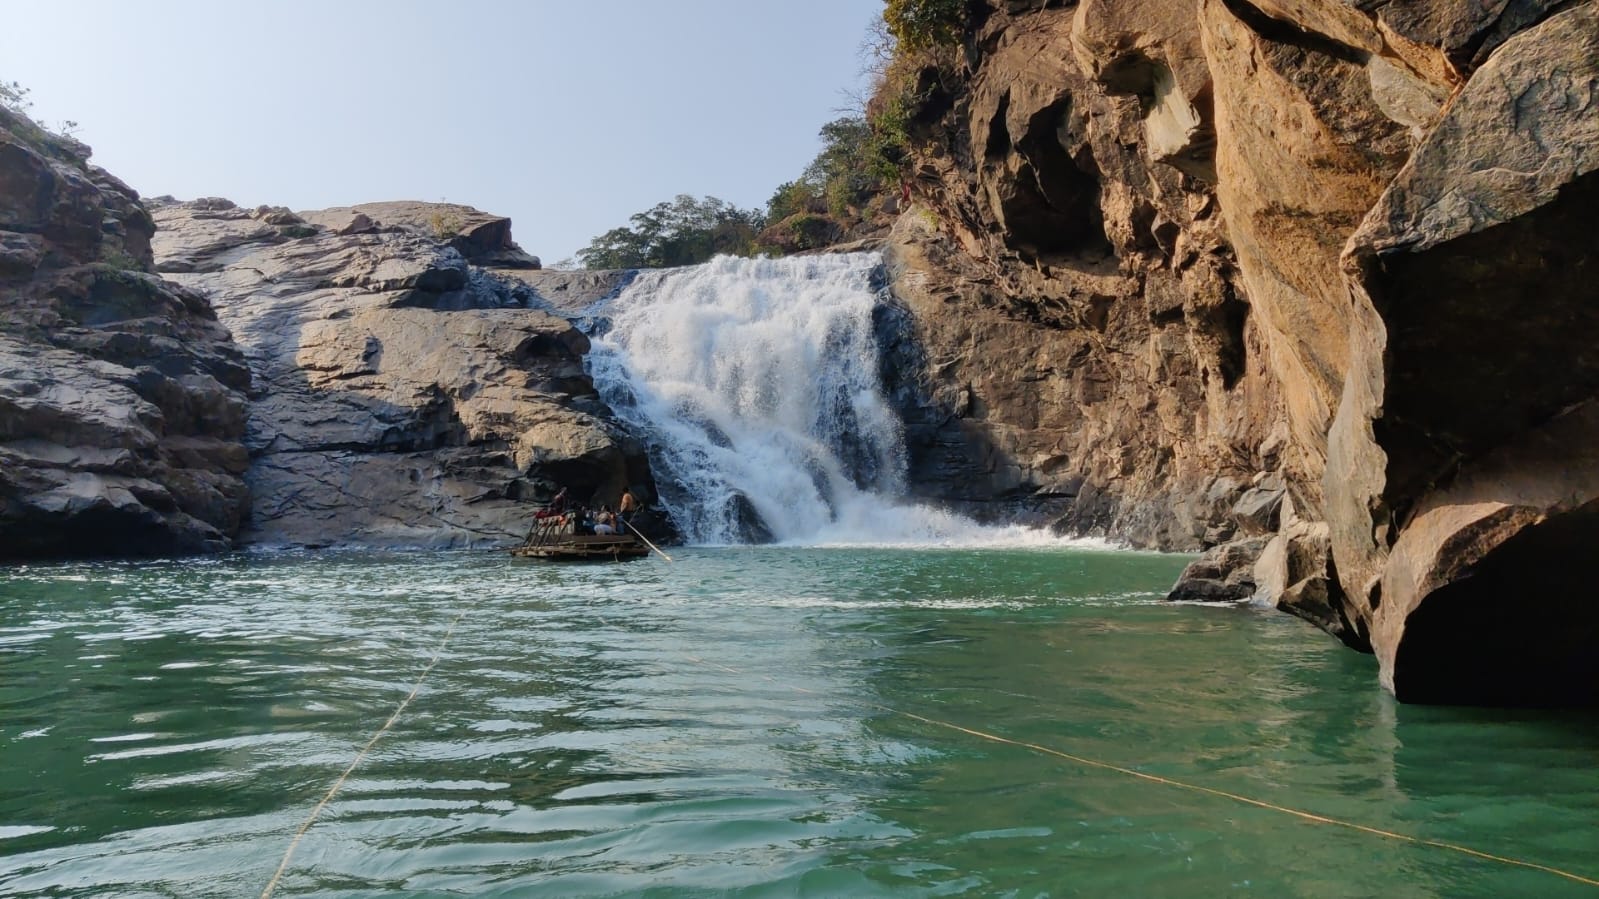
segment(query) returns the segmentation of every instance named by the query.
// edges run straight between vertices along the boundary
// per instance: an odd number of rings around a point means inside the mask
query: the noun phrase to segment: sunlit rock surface
[[[1235,0],[1042,3],[977,6],[953,70],[922,72],[923,98],[913,117],[913,200],[889,247],[902,316],[892,327],[915,470],[926,494],[1151,547],[1207,551],[1176,586],[1173,598],[1274,603],[1379,656],[1382,680],[1404,700],[1547,704],[1599,702],[1599,610],[1580,570],[1581,547],[1599,544],[1599,459],[1594,454],[1599,237],[1590,220],[1599,191],[1599,14],[1594,3],[1346,3],[1339,0]]]
[[[461,207],[390,203],[299,214],[276,208],[242,209],[223,199],[154,205],[156,267],[211,300],[248,360],[255,381],[245,433],[254,503],[243,537],[250,543],[274,545],[482,546],[506,544],[524,536],[532,509],[563,485],[577,498],[613,503],[626,484],[648,493],[652,488],[641,446],[623,433],[598,399],[581,363],[589,343],[541,292],[541,287],[563,300],[579,291],[567,274],[534,271],[510,238],[508,221]],[[615,290],[593,275],[590,293]],[[475,263],[516,264],[516,269],[488,268]]]

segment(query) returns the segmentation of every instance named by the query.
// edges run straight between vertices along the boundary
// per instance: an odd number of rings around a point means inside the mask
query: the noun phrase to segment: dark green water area
[[[1186,560],[1160,555],[1082,550],[681,549],[676,559],[569,568],[484,554],[243,555],[202,562],[28,566],[0,570],[0,895],[11,897],[259,897],[312,808],[403,700],[450,633],[419,693],[304,835],[276,896],[893,896],[1412,897],[1599,896],[1599,889],[1550,874],[1299,818],[1086,765],[909,717],[900,712],[1420,839],[1443,841],[1599,878],[1599,729],[1592,715],[1399,706],[1377,687],[1373,662],[1295,619],[1271,612],[1169,605],[1158,600]]]

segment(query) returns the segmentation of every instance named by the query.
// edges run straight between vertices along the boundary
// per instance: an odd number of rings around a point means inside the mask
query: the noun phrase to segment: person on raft
[[[567,488],[562,486],[546,506],[535,513],[535,520],[542,520],[562,517],[567,508],[567,499],[568,493]]]
[[[625,533],[625,529],[631,525],[631,520],[638,510],[638,503],[630,488],[625,487],[620,498],[616,515],[616,534]]]

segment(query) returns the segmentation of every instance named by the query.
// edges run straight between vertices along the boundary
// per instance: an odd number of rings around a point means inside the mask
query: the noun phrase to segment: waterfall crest
[[[906,457],[900,422],[882,394],[872,312],[883,299],[872,283],[881,262],[877,254],[866,253],[773,259],[719,258],[699,267],[644,273],[600,310],[589,360],[596,388],[614,411],[647,441],[663,501],[691,543],[716,545],[771,541],[794,544],[1057,542],[1051,535],[1019,528],[991,529],[935,509],[904,504]]]

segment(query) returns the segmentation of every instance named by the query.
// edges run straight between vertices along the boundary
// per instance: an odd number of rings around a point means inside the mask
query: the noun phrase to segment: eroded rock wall
[[[230,548],[249,507],[244,475],[250,461],[242,442],[250,371],[205,297],[151,273],[152,220],[132,189],[88,162],[88,147],[47,133],[24,117],[0,108],[0,560],[78,556],[163,555]]]
[[[1174,597],[1273,602],[1378,655],[1384,682],[1406,700],[1546,702],[1599,701],[1599,616],[1575,564],[1553,565],[1562,550],[1597,539],[1590,409],[1599,387],[1593,364],[1599,234],[1591,225],[1599,120],[1599,26],[1595,2],[1468,5],[1432,1],[1350,4],[1336,0],[1045,0],[975,3],[958,62],[918,72],[914,82],[912,206],[889,242],[898,310],[885,329],[902,372],[891,384],[908,415],[914,471],[929,496],[1166,549],[1209,550],[1177,586]]]
[[[1348,607],[1370,629],[1386,683],[1403,697],[1448,701],[1462,692],[1496,701],[1599,702],[1599,612],[1583,562],[1599,535],[1599,253],[1594,211],[1599,200],[1599,4],[1574,4],[1504,39],[1464,83],[1440,119],[1349,240],[1343,258],[1351,289],[1353,359],[1332,437],[1326,480],[1334,546]]]
[[[565,485],[574,499],[614,503],[624,486],[654,494],[643,448],[615,423],[582,368],[589,341],[564,315],[621,286],[623,275],[541,273],[510,239],[509,221],[462,207],[392,202],[298,214],[270,206],[245,210],[224,199],[154,204],[156,269],[209,298],[241,347],[255,379],[243,432],[254,504],[242,537],[248,543],[275,545],[361,545],[447,547],[502,545],[522,538],[534,507]]]

